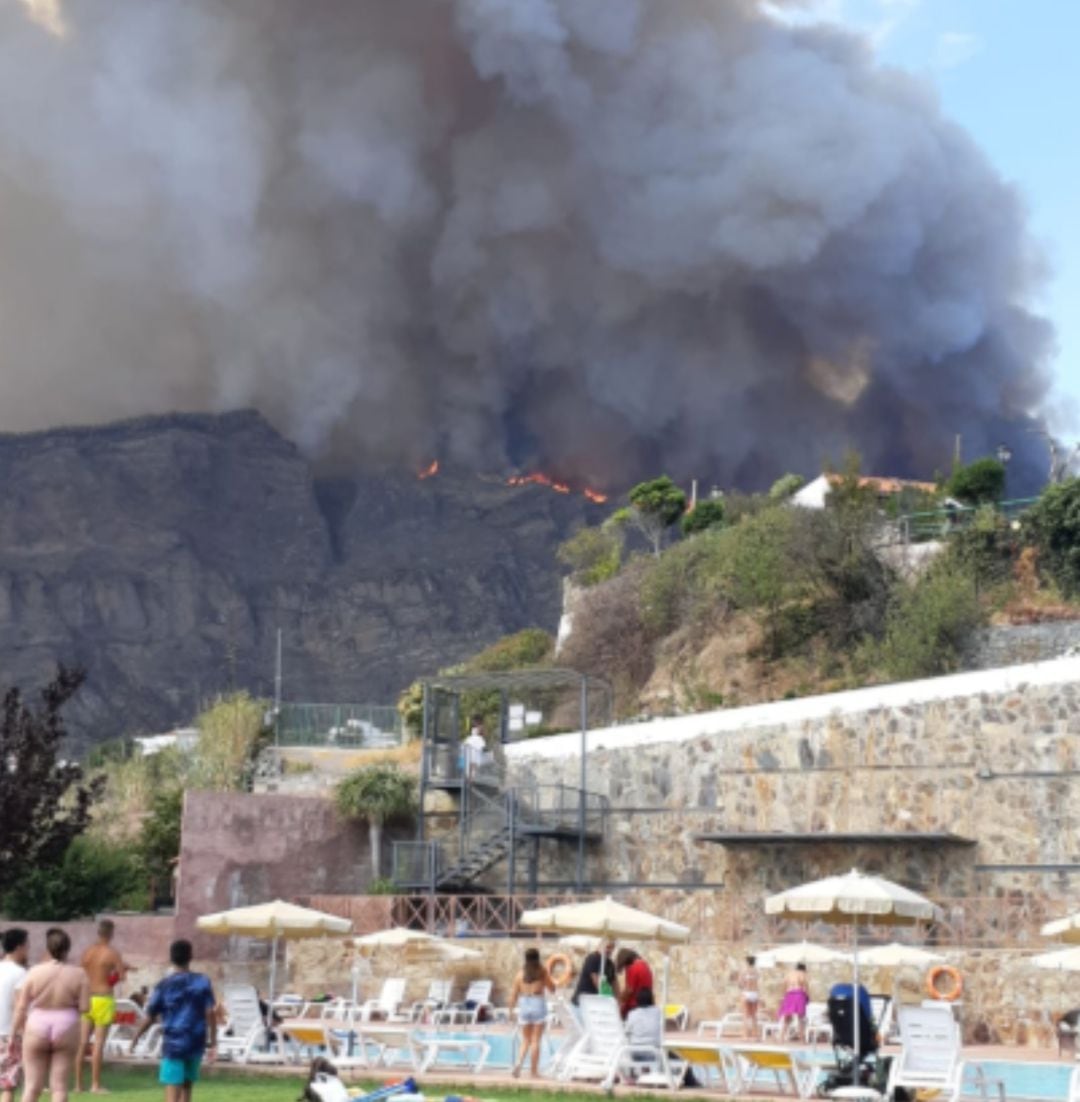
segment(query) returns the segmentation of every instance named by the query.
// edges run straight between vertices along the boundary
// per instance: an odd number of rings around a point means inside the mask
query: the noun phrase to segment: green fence
[[[922,542],[930,540],[945,539],[952,533],[970,525],[981,507],[957,505],[928,511],[912,513],[899,517],[896,522],[900,542]],[[1010,520],[1017,518],[1037,502],[1037,497],[999,502],[993,506],[996,512]]]
[[[358,704],[282,703],[276,727],[278,746],[317,746],[357,748],[383,748],[398,745],[402,740],[400,715],[394,706]]]

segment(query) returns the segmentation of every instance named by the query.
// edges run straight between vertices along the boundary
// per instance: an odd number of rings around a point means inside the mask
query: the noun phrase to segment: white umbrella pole
[[[275,934],[272,943],[272,954],[267,1009],[266,1023],[268,1028],[272,1027],[273,1011],[273,1004],[276,981],[277,954],[279,935]]]
[[[860,1044],[861,1005],[859,995],[858,923],[857,916],[853,922],[853,967],[854,975],[853,998],[853,1029],[854,1051],[853,1086],[860,1086],[859,1076],[860,1058],[861,1053]]]
[[[662,1030],[666,1024],[666,1014],[669,997],[669,987],[670,957],[669,953],[665,951],[663,965],[661,1002]]]

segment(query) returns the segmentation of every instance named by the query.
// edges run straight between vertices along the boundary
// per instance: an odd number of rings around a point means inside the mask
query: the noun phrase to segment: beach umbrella
[[[203,932],[225,936],[242,936],[271,940],[272,950],[268,1006],[273,1002],[277,966],[278,944],[281,939],[296,940],[351,932],[352,925],[349,920],[279,900],[202,916],[196,919],[196,927]]]
[[[600,947],[600,939],[594,936],[579,934],[565,935],[559,939],[559,944],[565,948],[579,952],[588,953]]]
[[[920,968],[939,963],[945,959],[942,955],[914,946],[894,942],[886,945],[870,947],[858,950],[858,959],[860,966],[891,968],[911,967]]]
[[[1066,917],[1049,922],[1042,927],[1040,932],[1042,936],[1055,939],[1070,944],[1080,943],[1080,912]]]
[[[418,930],[402,927],[396,927],[353,938],[351,944],[367,956],[382,950],[401,950],[407,955],[417,957],[430,957],[447,961],[457,961],[480,958],[484,955],[480,951],[461,945],[453,940],[437,937]]]
[[[765,968],[773,968],[781,965],[851,963],[851,955],[829,947],[803,941],[798,943],[785,944],[756,954],[756,965]]]
[[[1029,959],[1028,963],[1037,968],[1047,970],[1075,972],[1080,970],[1080,944],[1065,949],[1052,951],[1037,955]]]
[[[519,925],[540,931],[659,942],[664,945],[687,942],[692,934],[689,928],[643,911],[619,903],[608,896],[603,899],[523,912]],[[665,950],[662,986],[662,1008],[666,1008],[670,962]]]
[[[859,923],[893,926],[908,925],[933,919],[940,911],[927,899],[896,883],[853,870],[847,874],[808,883],[768,897],[765,902],[765,913],[805,921],[822,921],[832,924],[851,925],[853,934],[854,1049],[857,1062],[860,1051],[859,975],[858,928]]]

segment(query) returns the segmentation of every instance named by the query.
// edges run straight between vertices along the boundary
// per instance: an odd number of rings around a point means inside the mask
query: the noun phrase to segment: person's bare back
[[[84,972],[74,966],[53,961],[34,966],[29,970],[23,984],[27,1004],[30,1008],[43,1010],[66,1009],[85,1010],[88,1004],[87,978]]]
[[[88,949],[84,954],[81,962],[88,978],[91,995],[102,996],[110,996],[113,992],[113,988],[122,976],[123,963],[119,953],[110,945],[99,942]]]

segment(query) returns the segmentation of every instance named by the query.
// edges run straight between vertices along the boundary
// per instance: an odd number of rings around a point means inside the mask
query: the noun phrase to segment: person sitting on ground
[[[652,990],[654,986],[651,969],[645,960],[634,950],[624,947],[619,950],[615,959],[615,968],[620,980],[620,1011],[624,1019],[637,1006],[637,992],[646,989]]]
[[[613,958],[615,951],[615,942],[605,939],[597,948],[586,956],[578,975],[574,992],[571,1001],[573,1005],[578,1006],[581,995],[593,995],[602,994],[603,980],[615,993],[616,985],[616,971]]]
[[[781,1025],[781,1038],[785,1039],[789,1037],[792,1026],[796,1026],[800,1033],[805,1024],[807,1008],[809,1001],[809,986],[806,965],[799,962],[786,978],[787,988],[778,1015]]]
[[[215,1058],[217,1027],[216,1002],[211,984],[207,976],[190,970],[193,953],[191,941],[177,939],[170,947],[170,961],[174,970],[156,986],[147,1005],[147,1016],[130,1042],[133,1053],[142,1035],[159,1019],[163,1026],[163,1040],[159,1082],[164,1086],[166,1102],[190,1102],[194,1084],[198,1079],[204,1052],[209,1062]]]
[[[637,1062],[656,1062],[656,1052],[662,1044],[663,1018],[661,1008],[656,1005],[653,991],[649,988],[643,988],[636,993],[636,1007],[630,1011],[626,1018],[625,1029],[628,1043],[631,1047],[631,1058]]]

